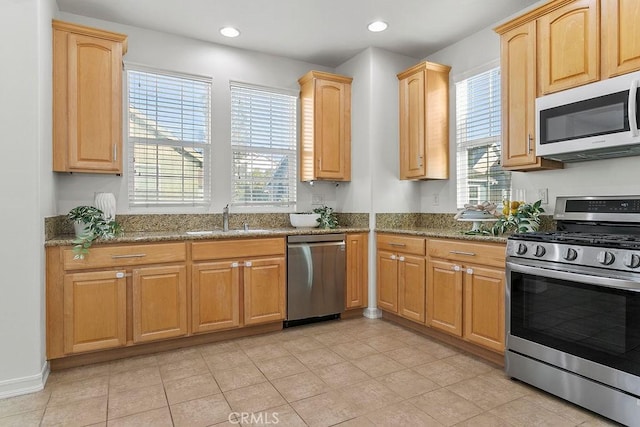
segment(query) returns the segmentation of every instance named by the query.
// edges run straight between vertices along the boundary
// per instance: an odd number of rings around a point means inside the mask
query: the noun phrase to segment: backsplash
[[[467,231],[471,228],[470,222],[458,221],[455,218],[455,214],[439,213],[378,213],[376,216],[376,228],[383,229],[405,229],[417,228],[440,229]],[[550,215],[541,215],[540,231],[550,231],[556,229],[556,223]]]

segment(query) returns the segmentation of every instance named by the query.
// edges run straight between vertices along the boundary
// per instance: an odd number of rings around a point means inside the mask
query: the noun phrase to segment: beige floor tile
[[[494,415],[490,413],[483,413],[476,416],[457,424],[456,423],[456,427],[507,427],[512,426],[507,421]]]
[[[265,376],[270,380],[272,380],[288,376],[307,371],[308,369],[295,357],[291,355],[288,356],[280,357],[263,361],[256,362],[256,365]]]
[[[387,335],[383,335],[381,336],[377,336],[362,340],[361,341],[380,352],[385,352],[397,349],[405,346],[405,343],[397,339]]]
[[[222,392],[257,384],[268,381],[267,379],[259,369],[251,362],[250,362],[243,365],[227,370],[215,372],[214,376]]]
[[[344,362],[338,364],[322,367],[314,370],[313,372],[317,375],[328,385],[333,388],[343,387],[352,384],[361,382],[372,378],[352,363],[350,362]]]
[[[157,427],[172,427],[173,424],[170,412],[168,406],[135,414],[121,418],[110,420],[107,422],[108,427],[138,427],[142,426]]]
[[[240,347],[234,339],[229,341],[224,341],[207,344],[201,345],[196,347],[204,358],[217,354],[230,352],[240,350]]]
[[[364,416],[359,416],[361,417],[354,418],[350,420],[337,424],[336,427],[375,427],[375,424],[373,423]]]
[[[491,410],[489,414],[502,418],[512,425],[525,427],[534,426],[544,426],[565,427],[577,425],[577,424],[536,404],[524,397],[507,403]]]
[[[107,395],[100,397],[80,400],[67,404],[47,407],[40,426],[63,426],[68,427],[89,425],[106,421],[107,413]]]
[[[94,378],[71,382],[65,382],[55,386],[52,390],[48,405],[58,405],[65,404],[79,400],[96,397],[105,396],[108,394],[109,384],[109,376],[100,376]]]
[[[511,388],[495,386],[496,384],[488,381],[485,377],[480,376],[458,382],[445,388],[474,403],[485,411],[492,409],[506,403],[524,396],[525,395]]]
[[[268,426],[305,427],[306,425],[299,415],[295,412],[291,406],[287,405],[272,408],[256,413],[239,414],[238,420],[242,426],[259,427]]]
[[[372,377],[376,377],[388,374],[389,373],[406,369],[404,366],[383,354],[375,354],[351,361],[352,363]]]
[[[228,421],[232,411],[225,398],[221,393],[180,403],[176,404],[170,406],[173,422],[176,427],[185,426],[191,427],[206,426]]]
[[[296,354],[296,357],[306,366],[310,369],[314,369],[339,363],[346,361],[342,357],[328,348],[320,348],[322,349],[310,350]]]
[[[4,399],[0,399],[0,418],[27,412],[31,412],[38,409],[44,409],[49,401],[51,395],[51,391],[42,391],[34,393]]]
[[[192,359],[201,359],[201,353],[199,349],[195,347],[188,347],[159,353],[155,354],[157,361],[159,365],[163,365],[177,362]]]
[[[280,341],[279,338],[280,332],[275,332],[262,335],[256,335],[235,340],[241,349],[244,350],[265,345],[269,345]]]
[[[47,380],[47,387],[55,386],[61,383],[68,382],[73,382],[83,380],[92,379],[101,376],[109,375],[111,370],[111,363],[101,363],[100,364],[90,365],[51,372]]]
[[[247,387],[226,392],[224,394],[232,409],[236,412],[258,412],[270,408],[283,405],[287,403],[277,390],[269,383],[262,383]]]
[[[155,355],[142,355],[144,356],[139,356],[122,359],[117,360],[110,363],[111,375],[122,372],[127,371],[156,366],[158,365],[157,359]]]
[[[274,343],[252,347],[244,348],[245,352],[253,362],[257,362],[292,355],[284,348],[283,344],[279,343]]]
[[[216,372],[234,368],[251,362],[251,359],[241,350],[232,350],[234,351],[222,352],[203,357],[205,361],[212,373],[216,374]]]
[[[417,348],[430,356],[434,357],[436,359],[441,359],[460,354],[460,351],[457,350],[444,344],[439,343],[434,340],[429,340],[415,346]]]
[[[162,383],[159,367],[157,366],[153,366],[127,371],[126,371],[111,375],[109,381],[109,392],[120,392],[132,389],[145,387]]]
[[[522,401],[529,402],[533,405],[537,405],[545,409],[563,417],[576,424],[580,424],[594,419],[595,414],[588,410],[543,392],[539,392],[524,396]]]
[[[109,420],[128,416],[134,414],[160,408],[167,406],[167,401],[164,389],[161,384],[119,392],[109,392],[108,409],[107,415]]]
[[[171,405],[185,401],[220,393],[221,391],[216,382],[211,374],[207,372],[206,374],[193,376],[172,381],[164,382],[164,388],[168,402]]]
[[[408,401],[443,425],[450,426],[462,422],[480,414],[483,412],[481,408],[454,393],[444,389],[438,389],[411,399]]]
[[[363,342],[357,341],[339,344],[330,347],[330,349],[338,354],[344,358],[350,360],[356,359],[378,353],[378,350],[377,350]]]
[[[365,416],[374,426],[391,427],[419,426],[422,427],[435,427],[443,425],[434,419],[408,402],[402,402],[397,405],[390,406],[367,415]]]
[[[329,391],[330,387],[316,375],[311,372],[305,372],[271,381],[273,385],[288,402],[292,402],[320,394]]]
[[[406,370],[394,372],[377,378],[377,380],[399,395],[406,399],[423,394],[441,387],[437,384],[414,371],[407,369]]]
[[[479,375],[494,371],[498,369],[496,366],[478,358],[469,356],[465,354],[458,354],[444,359],[445,362],[461,370],[477,375]]]
[[[323,348],[325,345],[319,341],[311,337],[301,336],[294,339],[288,340],[282,343],[283,347],[291,353],[295,354],[311,350]]]
[[[402,347],[385,352],[385,355],[407,367],[413,367],[437,360],[437,359],[415,347]]]
[[[33,410],[34,411],[25,412],[10,416],[6,417],[0,418],[0,426],[5,427],[38,427],[42,419],[44,412],[44,408]]]
[[[442,360],[437,360],[437,361],[418,366],[412,369],[443,387],[454,384],[461,381],[472,378],[477,375],[473,373],[465,371],[453,366]]]
[[[356,341],[356,337],[348,333],[341,331],[333,331],[329,332],[317,332],[312,334],[312,337],[327,346],[331,346],[339,344],[351,342]]]
[[[412,331],[406,329],[402,329],[393,333],[393,337],[401,341],[406,345],[410,346],[422,344],[431,340],[431,339],[425,336]]]
[[[209,370],[207,365],[201,355],[198,352],[197,358],[193,358],[175,361],[160,365],[160,371],[161,377],[164,382],[190,377],[198,375],[208,374]]]
[[[306,424],[312,427],[320,427],[331,426],[357,417],[363,414],[357,407],[345,401],[339,391],[335,390],[329,392],[291,403],[291,405],[300,416]]]
[[[338,390],[340,393],[343,401],[354,407],[358,411],[358,415],[369,413],[391,405],[395,405],[404,399],[380,382],[374,379],[371,379],[360,383],[348,386]]]

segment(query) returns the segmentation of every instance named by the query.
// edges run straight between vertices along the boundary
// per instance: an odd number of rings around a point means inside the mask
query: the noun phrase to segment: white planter
[[[99,192],[95,193],[94,206],[99,209],[104,213],[103,218],[108,221],[115,218],[116,212],[116,201],[115,197],[113,193]]]
[[[297,228],[315,228],[319,226],[319,222],[316,220],[320,218],[320,214],[315,213],[307,214],[300,214],[290,213],[290,219],[291,225]]]
[[[86,223],[82,222],[74,221],[73,226],[74,224],[74,229],[76,237],[78,237],[86,231],[84,230],[88,230],[88,226]]]

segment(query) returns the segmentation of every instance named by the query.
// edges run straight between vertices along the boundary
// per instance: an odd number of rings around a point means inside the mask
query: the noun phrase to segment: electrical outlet
[[[439,194],[434,194],[433,197],[433,204],[434,206],[438,206],[439,204]]]
[[[537,199],[542,201],[542,204],[548,204],[548,188],[542,188],[537,190]]]
[[[317,205],[321,206],[325,204],[324,197],[323,195],[312,195],[312,199],[311,204],[313,205]]]

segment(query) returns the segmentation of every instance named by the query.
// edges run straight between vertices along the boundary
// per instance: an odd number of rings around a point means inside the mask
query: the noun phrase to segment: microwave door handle
[[[631,134],[634,137],[638,136],[639,132],[638,127],[636,112],[637,108],[636,96],[638,87],[638,80],[632,80],[629,92],[628,107],[628,117]]]

